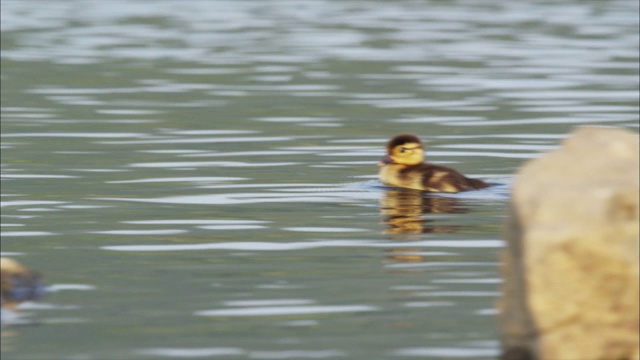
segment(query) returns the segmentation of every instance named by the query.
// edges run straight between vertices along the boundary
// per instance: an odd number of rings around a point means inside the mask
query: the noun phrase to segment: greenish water
[[[500,352],[494,309],[500,285],[499,267],[500,233],[513,174],[522,163],[552,149],[576,126],[587,125],[638,128],[638,4],[634,1],[511,2],[507,3],[412,1],[268,1],[1,1],[2,252],[43,273],[53,291],[45,300],[23,306],[23,326],[3,319],[2,359],[160,359],[164,358],[311,359],[492,359]],[[488,190],[445,196],[383,188],[375,175],[387,138],[404,131],[418,134],[426,142],[428,159],[497,184]]]

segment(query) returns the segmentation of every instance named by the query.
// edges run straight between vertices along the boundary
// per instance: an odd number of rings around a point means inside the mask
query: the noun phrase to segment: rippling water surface
[[[159,359],[163,358],[314,359],[390,359],[394,358],[489,359],[500,353],[494,308],[501,281],[498,272],[501,228],[513,172],[524,162],[556,147],[573,127],[584,125],[638,128],[638,5],[636,1],[497,2],[471,1],[267,1],[2,1],[2,253],[43,272],[53,293],[40,303],[24,304],[20,317],[40,326],[3,326],[2,355],[12,359]],[[451,195],[430,195],[384,187],[378,182],[376,162],[383,156],[386,139],[400,132],[416,132],[426,141],[428,158],[496,184],[487,190]]]

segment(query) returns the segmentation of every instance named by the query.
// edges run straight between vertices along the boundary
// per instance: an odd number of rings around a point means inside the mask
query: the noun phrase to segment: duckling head
[[[421,164],[425,159],[425,155],[423,146],[420,140],[417,136],[410,134],[403,134],[393,137],[387,144],[387,156],[378,164],[383,166],[387,164],[391,164],[408,165],[406,166]]]

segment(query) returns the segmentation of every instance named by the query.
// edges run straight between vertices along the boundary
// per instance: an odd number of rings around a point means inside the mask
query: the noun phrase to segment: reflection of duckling
[[[46,289],[38,273],[28,269],[16,261],[12,259],[4,257],[0,257],[0,296],[2,307],[10,308],[14,308],[21,302],[38,299],[46,293]]]
[[[380,208],[381,214],[385,216],[384,223],[387,225],[386,234],[410,234],[433,233],[452,233],[460,230],[460,226],[453,225],[446,222],[439,221],[427,215],[434,214],[461,213],[469,212],[467,208],[456,198],[427,195],[422,191],[402,189],[391,189],[385,191],[383,196],[380,201]]]
[[[486,188],[490,185],[481,180],[468,178],[451,168],[439,165],[424,162],[425,157],[424,148],[418,137],[410,134],[402,134],[391,139],[387,145],[387,156],[378,164],[382,166],[379,174],[381,181],[390,186],[414,189],[431,192],[441,192],[454,193],[462,191]]]

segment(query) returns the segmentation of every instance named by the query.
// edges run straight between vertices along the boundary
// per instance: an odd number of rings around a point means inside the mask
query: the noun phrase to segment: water
[[[505,2],[367,1],[242,1],[101,1],[2,1],[2,252],[44,273],[53,293],[43,301],[24,305],[19,322],[38,326],[3,326],[2,359],[160,359],[164,358],[311,359],[492,359],[500,352],[494,310],[501,281],[499,271],[500,232],[513,173],[526,161],[555,148],[573,127],[587,125],[638,128],[638,5],[636,1]],[[427,144],[427,158],[498,185],[487,190],[451,195],[429,195],[387,188],[378,183],[375,163],[383,156],[385,140],[400,132],[416,132]]]

